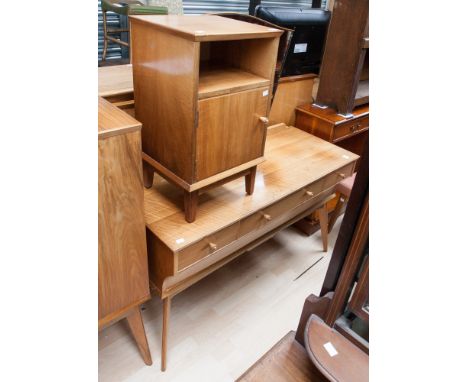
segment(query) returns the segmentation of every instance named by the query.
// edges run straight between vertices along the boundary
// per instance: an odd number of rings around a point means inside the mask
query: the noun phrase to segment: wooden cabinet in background
[[[144,360],[147,365],[152,363],[139,305],[150,299],[143,201],[142,165],[141,152],[141,124],[133,118],[104,99],[99,98],[98,129],[98,217],[99,240],[98,253],[99,258],[98,269],[98,318],[99,330],[125,317]]]
[[[131,16],[131,27],[133,75],[136,119],[143,123],[142,135],[145,187],[151,187],[153,180],[154,171],[184,190],[185,219],[190,223],[195,220],[199,192],[241,176],[246,176],[246,193],[251,194],[254,188],[256,166],[264,160],[263,155],[279,40],[282,31],[276,29],[212,15],[190,16]]]
[[[334,108],[339,114],[350,116],[354,108],[369,102],[369,51],[368,0],[341,0],[334,3],[326,40],[320,73],[320,82],[315,103],[319,105]]]
[[[360,106],[354,109],[352,117],[346,118],[330,108],[321,108],[310,104],[306,104],[296,108],[296,126],[302,130],[326,140],[357,154],[362,155],[364,145],[368,135],[369,127],[369,105]]]

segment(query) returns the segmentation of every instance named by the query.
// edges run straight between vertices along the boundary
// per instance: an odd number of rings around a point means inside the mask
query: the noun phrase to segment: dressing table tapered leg
[[[136,307],[126,318],[130,328],[132,334],[136,342],[140,352],[146,365],[152,365],[152,359],[147,340],[144,326],[141,314],[139,307]]]
[[[161,371],[165,371],[167,362],[167,342],[170,313],[171,297],[166,297],[163,301],[163,314],[162,333],[162,337],[161,360]]]
[[[323,251],[327,253],[328,245],[328,213],[326,204],[323,206],[318,210],[319,220],[321,232],[323,247]]]
[[[249,174],[245,175],[245,189],[247,194],[249,195],[253,194],[255,185],[255,181],[257,166],[253,166],[249,171]]]

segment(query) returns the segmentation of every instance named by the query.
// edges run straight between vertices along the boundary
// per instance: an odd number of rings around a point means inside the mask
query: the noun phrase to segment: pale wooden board
[[[129,93],[133,92],[133,83],[132,64],[120,65],[101,67],[98,68],[98,95],[104,97],[114,95]]]
[[[181,210],[183,199],[182,191],[158,177],[156,178],[152,188],[145,190],[145,220],[148,228],[174,252],[201,239],[205,236],[244,218],[334,171],[358,159],[357,155],[293,127],[279,125],[268,129],[265,153],[266,161],[258,166],[254,195],[245,195],[244,178],[234,180],[221,187],[214,188],[200,196],[197,218],[194,223],[187,223]]]
[[[228,67],[226,68],[209,68],[200,72],[198,98],[202,99],[210,97],[223,95],[246,90],[258,88],[264,86],[268,86],[270,82],[269,80],[243,70],[232,67]]]

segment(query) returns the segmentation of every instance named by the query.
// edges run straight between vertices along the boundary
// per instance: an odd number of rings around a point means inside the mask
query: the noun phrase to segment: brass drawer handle
[[[314,194],[312,191],[306,190],[306,194],[309,196],[313,196]]]
[[[272,219],[271,215],[267,214],[263,214],[263,216],[267,221],[271,221]]]
[[[345,177],[347,176],[343,173],[340,173],[338,174],[340,178],[341,177],[343,179],[347,178]]]
[[[351,132],[355,132],[356,130],[360,129],[361,125],[359,122],[358,124],[350,126],[350,128]]]
[[[215,243],[211,243],[211,241],[209,244],[210,248],[214,251],[217,249],[217,245]]]
[[[269,119],[266,117],[262,117],[264,116],[260,117],[259,116],[260,121],[264,124],[265,124],[265,125],[269,123]]]

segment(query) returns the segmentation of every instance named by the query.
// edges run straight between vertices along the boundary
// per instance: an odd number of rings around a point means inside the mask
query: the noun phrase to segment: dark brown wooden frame
[[[367,83],[367,96],[364,90],[366,82],[360,82],[362,70],[369,47],[368,20],[369,0],[342,0],[334,3],[334,7],[331,18],[327,35],[320,73],[320,82],[315,102],[317,105],[330,107],[336,110],[342,115],[349,116],[356,105],[368,104],[368,79]]]
[[[364,263],[362,271],[356,286],[354,292],[348,305],[348,309],[357,316],[364,321],[369,322],[369,314],[363,307],[369,297],[369,257],[367,256]]]

